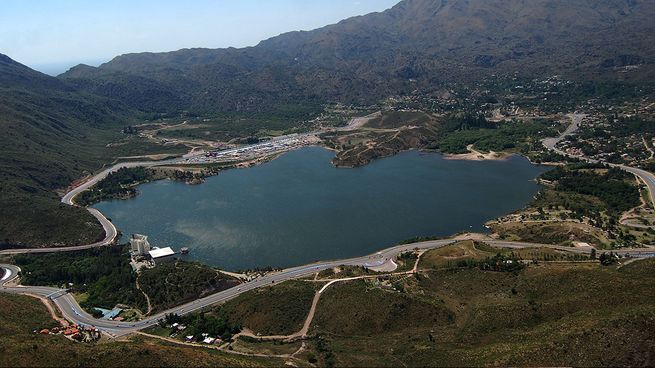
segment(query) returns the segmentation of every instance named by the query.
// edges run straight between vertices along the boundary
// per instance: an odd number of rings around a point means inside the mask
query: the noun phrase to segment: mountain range
[[[441,91],[455,84],[475,86],[478,81],[493,75],[511,78],[535,78],[560,74],[575,80],[606,80],[645,85],[655,80],[655,3],[651,0],[405,0],[386,11],[348,19],[336,24],[308,32],[291,32],[263,41],[258,46],[240,49],[188,49],[165,53],[146,53],[122,55],[96,68],[80,64],[56,78],[36,72],[0,54],[0,128],[3,134],[3,144],[0,148],[0,217],[10,220],[0,222],[0,245],[38,245],[50,243],[72,244],[86,242],[101,235],[101,230],[86,212],[60,205],[54,191],[66,187],[71,181],[117,157],[116,149],[107,145],[120,135],[120,128],[149,114],[177,114],[184,111],[200,115],[221,112],[271,112],[281,107],[334,102],[369,104],[390,96],[407,94],[418,91],[428,94]]]
[[[153,112],[190,111],[260,111],[276,104],[302,101],[330,101],[370,103],[390,95],[409,93],[419,88],[428,92],[450,83],[471,83],[490,75],[518,75],[527,78],[558,74],[574,78],[624,79],[635,80],[651,75],[655,58],[655,3],[648,0],[404,0],[387,11],[351,18],[334,25],[307,32],[291,32],[264,41],[254,47],[239,49],[188,49],[166,53],[146,53],[123,55],[97,68],[80,65],[63,74],[62,79],[83,90],[121,101],[139,110]],[[621,67],[640,66],[641,73],[618,73]]]

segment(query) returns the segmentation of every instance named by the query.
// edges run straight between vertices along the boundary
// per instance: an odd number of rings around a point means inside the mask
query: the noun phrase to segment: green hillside
[[[650,0],[544,0],[522,1],[492,0],[403,0],[387,11],[352,18],[312,31],[290,32],[264,41],[254,47],[239,49],[187,49],[164,53],[143,53],[122,55],[99,67],[78,66],[60,77],[87,91],[120,100],[139,110],[154,112],[174,112],[182,109],[196,112],[237,111],[257,112],[285,103],[337,101],[347,103],[369,104],[394,95],[410,94],[417,90],[438,94],[456,84],[476,85],[482,80],[493,75],[516,81],[559,74],[577,81],[605,80],[641,83],[654,75],[655,49],[653,45],[655,7]]]
[[[140,151],[140,147],[127,141],[119,147],[107,147],[108,143],[122,138],[121,130],[136,114],[119,102],[81,92],[59,80],[34,71],[0,54],[0,130],[3,134],[0,149],[0,214],[0,248],[54,245],[69,245],[86,244],[103,238],[104,234],[100,225],[84,210],[61,205],[55,191],[65,189],[75,180],[102,167],[102,163],[109,163],[116,157]]]
[[[561,262],[575,259],[571,254],[547,249],[506,250],[502,251],[506,259],[515,258],[560,260],[552,263],[542,261],[502,272],[483,270],[480,261],[499,259],[496,255],[499,251],[483,244],[464,242],[426,253],[422,258],[419,275],[399,275],[388,278],[357,280],[334,284],[322,294],[309,333],[309,356],[321,366],[349,367],[508,366],[611,366],[615,367],[652,366],[655,362],[655,320],[654,260],[641,261],[622,266],[603,267],[597,262]],[[291,288],[285,284],[273,287],[260,297],[274,297],[275,304],[267,305],[256,298],[257,292],[246,293],[237,301],[228,302],[222,310],[255,311],[260,318],[242,320],[243,327],[259,332],[290,333],[300,329],[297,321],[294,329],[280,330],[278,320],[302,320],[302,309],[308,310],[312,290],[305,290],[299,298],[297,281]],[[282,311],[276,306],[281,303],[290,305],[291,309]]]

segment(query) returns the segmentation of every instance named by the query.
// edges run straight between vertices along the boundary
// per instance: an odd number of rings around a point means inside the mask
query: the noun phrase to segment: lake
[[[148,235],[153,246],[192,249],[188,259],[231,270],[270,266],[279,267],[297,266],[320,260],[340,259],[366,255],[416,236],[448,236],[461,231],[485,232],[484,223],[525,206],[540,189],[533,179],[548,169],[542,166],[533,165],[526,158],[514,156],[504,161],[463,161],[447,160],[438,154],[413,151],[376,161],[364,167],[353,169],[337,169],[330,162],[335,153],[319,147],[310,147],[288,153],[273,161],[253,168],[225,171],[197,186],[169,181],[154,182],[139,187],[140,195],[133,199],[104,202],[96,205],[126,235],[137,233]]]

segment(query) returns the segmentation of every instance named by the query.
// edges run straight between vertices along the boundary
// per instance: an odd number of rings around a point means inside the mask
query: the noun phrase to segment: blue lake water
[[[533,179],[548,168],[531,164],[527,159],[516,156],[504,161],[452,161],[434,153],[407,152],[354,169],[337,169],[329,163],[334,154],[324,148],[312,147],[290,152],[271,162],[253,168],[225,171],[198,187],[166,180],[139,186],[140,196],[130,200],[104,202],[95,206],[111,219],[124,234],[140,233],[148,235],[154,246],[190,247],[189,259],[230,270],[269,266],[284,267],[300,265],[319,260],[339,259],[365,255],[390,246],[400,241],[418,236],[446,236],[462,231],[485,232],[484,223],[527,205],[540,188]]]

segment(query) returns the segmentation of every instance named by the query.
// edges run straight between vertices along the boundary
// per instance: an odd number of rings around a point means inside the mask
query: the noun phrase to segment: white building
[[[156,264],[159,264],[164,262],[173,261],[175,258],[176,253],[169,247],[167,248],[155,248],[149,252],[153,262]]]
[[[151,251],[151,247],[148,241],[148,237],[143,235],[137,234],[133,234],[130,240],[132,254],[136,256],[145,256]]]

